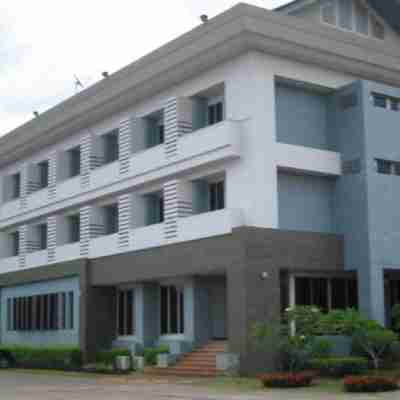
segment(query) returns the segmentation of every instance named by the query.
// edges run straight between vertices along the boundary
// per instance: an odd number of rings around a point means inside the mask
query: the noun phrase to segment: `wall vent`
[[[342,164],[342,171],[343,175],[357,174],[361,172],[361,161],[358,157],[358,159],[343,161]]]
[[[358,97],[356,93],[352,93],[348,94],[340,96],[340,105],[343,110],[344,110],[357,106],[358,102]]]

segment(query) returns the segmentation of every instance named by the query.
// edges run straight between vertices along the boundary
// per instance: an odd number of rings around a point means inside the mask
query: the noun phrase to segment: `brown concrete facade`
[[[96,349],[110,346],[115,336],[115,306],[116,296],[115,287],[120,284],[140,282],[149,282],[171,277],[221,275],[225,276],[227,292],[227,317],[228,335],[230,351],[241,354],[241,372],[250,373],[271,366],[271,360],[255,351],[249,330],[255,321],[279,319],[281,311],[281,281],[283,274],[289,271],[320,272],[330,272],[335,273],[344,271],[343,238],[335,235],[287,231],[257,228],[239,228],[229,235],[182,243],[137,252],[127,253],[91,260],[84,260],[0,275],[0,286],[12,286],[31,282],[57,279],[70,276],[79,276],[81,293],[80,316],[80,342],[82,349],[90,353]],[[267,272],[267,279],[262,279],[262,272]]]

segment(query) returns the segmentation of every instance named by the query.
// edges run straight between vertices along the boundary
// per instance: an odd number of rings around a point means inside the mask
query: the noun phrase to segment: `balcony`
[[[153,171],[161,168],[166,165],[166,161],[164,145],[161,144],[157,146],[137,152],[132,156],[130,161],[131,165],[131,170],[134,175],[139,175]]]
[[[57,188],[57,199],[59,200],[71,197],[73,197],[80,194],[82,190],[81,185],[80,176],[78,175],[79,176],[72,177],[58,183]]]
[[[199,214],[190,217],[178,219],[178,223],[179,241],[187,241],[216,236],[232,233],[232,230],[237,227],[244,225],[244,218],[241,210],[225,209],[221,210]]]
[[[183,136],[178,139],[178,151],[177,156],[170,160],[165,157],[165,145],[159,145],[136,153],[131,156],[131,176],[139,176],[154,173],[154,178],[158,179],[176,172],[178,164],[181,170],[198,166],[217,161],[221,161],[240,157],[241,150],[240,147],[241,128],[242,126],[240,121],[227,120],[215,125],[204,128]]]
[[[90,185],[92,189],[108,185],[113,183],[119,180],[119,160],[111,163],[106,164],[92,170],[90,174]]]
[[[336,152],[326,150],[322,150],[296,145],[277,143],[275,146],[276,159],[278,168],[285,170],[319,174],[324,175],[330,175],[337,176],[341,175],[341,154]]]
[[[41,189],[31,193],[27,198],[27,209],[30,210],[43,207],[44,206],[48,203],[49,199],[49,192],[47,187],[42,189]]]
[[[0,273],[4,273],[11,272],[15,271],[19,269],[19,257],[17,256],[13,257],[11,257],[0,259]]]
[[[89,258],[95,258],[102,257],[114,254],[119,252],[118,243],[118,233],[113,234],[101,236],[90,240],[89,253]]]
[[[161,223],[138,228],[131,231],[131,241],[134,251],[144,249],[161,246],[161,245],[165,244],[164,233],[164,225],[165,224]]]
[[[60,246],[59,245],[56,249],[56,261],[59,262],[63,262],[73,260],[79,258],[80,258],[80,245],[79,241],[74,243],[70,243]]]
[[[240,157],[240,145],[241,129],[242,125],[240,121],[226,120],[217,124],[195,131],[192,133],[181,137],[178,142],[178,147],[179,159],[183,161],[184,160],[205,155],[212,157],[212,153],[218,152],[218,159],[235,158]]]
[[[30,253],[29,252],[26,256],[26,268],[32,268],[40,266],[47,265],[48,263],[48,251],[46,250],[39,250],[41,251],[37,251]]]
[[[6,202],[2,204],[0,213],[1,219],[6,219],[13,216],[18,215],[21,211],[21,202],[19,198]]]

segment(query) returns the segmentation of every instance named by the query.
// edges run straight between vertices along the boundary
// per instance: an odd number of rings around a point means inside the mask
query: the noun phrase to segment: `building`
[[[400,41],[399,6],[395,1],[296,1],[272,12],[241,3],[0,138],[1,199],[0,228],[1,343],[38,345],[79,344],[89,355],[97,349],[126,345],[134,349],[166,342],[174,353],[186,352],[212,339],[227,339],[230,352],[240,355],[241,370],[249,373],[265,362],[254,350],[248,328],[256,321],[278,319],[283,308],[296,304],[315,304],[326,309],[354,306],[382,323],[390,323],[390,307],[400,298],[400,217],[397,211],[400,192]]]

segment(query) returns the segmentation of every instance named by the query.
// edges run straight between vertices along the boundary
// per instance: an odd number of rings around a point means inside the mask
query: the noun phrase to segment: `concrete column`
[[[185,98],[173,98],[168,101],[167,102],[164,109],[165,133],[165,150],[167,158],[175,158],[178,154],[178,141],[180,137],[188,133],[192,132],[193,128],[192,124],[193,116],[193,106],[192,102],[189,98]]]
[[[246,220],[246,225],[270,228],[278,228],[277,168],[274,151],[276,139],[275,92],[274,71],[270,71],[262,55],[254,52],[242,57],[235,67],[225,84],[226,108],[227,119],[243,120],[243,131],[240,163],[232,164],[227,171],[226,194],[226,207],[232,209],[243,209]]]
[[[132,151],[132,122],[130,118],[128,118],[120,122],[119,129],[119,154],[120,170],[120,174],[123,175],[128,173],[130,168],[130,159]]]
[[[25,163],[22,167],[20,173],[20,182],[21,186],[20,191],[20,207],[24,210],[27,206],[27,197],[29,194],[28,182],[29,176],[29,165]]]
[[[48,241],[47,245],[48,257],[48,261],[53,263],[56,259],[57,236],[57,216],[49,216],[47,219],[47,224],[48,228],[47,229]]]
[[[385,307],[384,284],[384,272],[382,267],[378,265],[372,265],[368,268],[359,268],[358,273],[359,307],[359,309],[362,313],[369,318],[375,320],[385,326]]]
[[[57,168],[58,154],[57,152],[53,152],[50,157],[49,160],[48,181],[49,192],[48,190],[50,200],[55,199],[56,195],[57,185]]]
[[[80,209],[80,252],[81,256],[88,256],[89,252],[90,236],[90,228],[91,210],[91,206],[85,206]]]
[[[19,264],[20,268],[24,268],[26,265],[27,244],[27,225],[23,225],[19,227],[19,247],[20,245],[19,254]]]
[[[120,250],[128,249],[130,246],[130,233],[132,224],[131,223],[131,216],[132,200],[130,194],[125,194],[118,197],[118,213],[119,223],[118,240]]]
[[[88,189],[90,186],[90,181],[91,159],[92,136],[89,132],[81,138],[80,147],[81,153],[80,151],[81,173],[80,177],[81,181],[81,185],[82,189]]]

